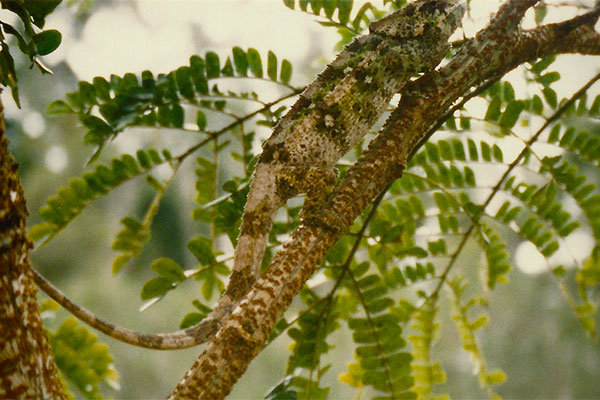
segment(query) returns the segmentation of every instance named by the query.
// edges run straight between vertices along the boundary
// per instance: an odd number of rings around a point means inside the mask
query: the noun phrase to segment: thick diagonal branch
[[[523,15],[537,1],[513,0],[504,4],[486,29],[465,44],[456,56],[438,73],[425,75],[414,83],[419,90],[410,90],[404,94],[398,107],[367,151],[338,185],[325,208],[327,214],[338,221],[340,226],[348,227],[358,215],[387,185],[400,176],[409,155],[424,139],[429,129],[450,107],[473,87],[481,84],[491,77],[501,76],[520,64],[553,54],[566,53],[600,54],[600,37],[592,28],[599,10],[563,23],[550,25],[527,31],[519,31],[516,27]],[[228,319],[173,392],[170,399],[217,399],[225,396],[263,346],[274,325],[293,298],[323,259],[340,234],[317,225],[300,227],[277,255],[268,269]]]

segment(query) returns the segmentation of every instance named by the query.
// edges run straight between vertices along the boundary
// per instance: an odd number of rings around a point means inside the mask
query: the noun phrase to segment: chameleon
[[[418,0],[370,24],[369,33],[353,40],[304,90],[293,105],[274,128],[270,137],[265,141],[254,172],[242,218],[240,232],[234,254],[232,273],[226,290],[212,313],[196,325],[187,329],[163,334],[143,334],[113,325],[74,304],[36,274],[36,282],[56,300],[88,324],[117,339],[138,346],[157,349],[175,349],[189,347],[206,342],[218,329],[222,321],[231,313],[259,276],[260,267],[276,213],[289,199],[301,194],[306,195],[300,218],[303,224],[318,218],[320,204],[324,203],[337,178],[335,165],[341,157],[359,142],[382,115],[394,95],[399,92],[417,75],[434,70],[450,48],[448,39],[460,24],[465,11],[464,0]]]

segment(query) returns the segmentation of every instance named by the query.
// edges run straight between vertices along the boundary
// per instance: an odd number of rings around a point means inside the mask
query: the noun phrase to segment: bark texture
[[[330,219],[335,219],[335,226],[348,227],[364,208],[371,203],[380,192],[402,173],[408,159],[428,137],[429,131],[451,108],[453,104],[476,88],[502,76],[520,64],[553,54],[563,53],[600,54],[600,37],[593,27],[600,12],[600,6],[587,14],[562,23],[546,25],[535,29],[523,31],[518,26],[526,11],[536,4],[538,0],[509,0],[502,5],[487,27],[465,43],[448,64],[436,73],[424,75],[402,94],[400,103],[369,148],[337,186],[324,210]],[[227,320],[172,393],[169,399],[223,399],[263,346],[275,323],[339,237],[340,233],[315,225],[299,227],[248,294]]]
[[[37,290],[33,282],[28,252],[33,246],[26,236],[26,226],[27,212],[25,200],[18,173],[17,165],[8,151],[8,140],[6,136],[3,108],[0,100],[0,399],[66,399],[41,318],[36,297]]]

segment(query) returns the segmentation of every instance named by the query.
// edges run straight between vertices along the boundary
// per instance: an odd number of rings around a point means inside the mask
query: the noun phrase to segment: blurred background
[[[77,88],[77,81],[149,69],[156,74],[188,64],[189,56],[212,50],[225,57],[233,46],[254,47],[264,56],[269,49],[291,61],[294,68],[292,83],[298,87],[311,81],[335,53],[334,47],[339,38],[334,29],[319,26],[314,16],[286,8],[281,1],[117,0],[66,0],[47,20],[46,27],[60,30],[64,40],[57,51],[43,59],[55,76],[43,76],[17,58],[22,109],[17,109],[7,89],[2,95],[13,156],[17,159],[27,198],[31,225],[41,222],[36,210],[73,176],[81,176],[93,150],[82,143],[83,131],[74,116],[46,117],[45,106]],[[47,245],[32,252],[33,266],[76,302],[116,324],[146,332],[164,332],[176,330],[182,317],[193,310],[190,300],[200,297],[198,285],[190,281],[141,314],[141,286],[153,276],[147,265],[157,257],[168,256],[185,266],[192,263],[184,246],[189,238],[206,230],[189,216],[194,206],[194,166],[189,160],[166,195],[153,226],[153,237],[146,250],[116,277],[111,274],[112,240],[120,228],[119,221],[124,215],[141,215],[153,196],[142,181],[130,182],[91,204],[67,229]],[[506,398],[534,399],[600,399],[600,342],[585,335],[543,262],[526,249],[521,251],[520,268],[509,273],[510,283],[495,290],[489,308],[491,322],[478,337],[490,368],[503,368],[509,379],[496,390]],[[98,333],[100,340],[108,344],[121,378],[121,391],[106,393],[117,399],[164,399],[191,365],[202,348],[165,352],[140,349],[121,343]],[[448,379],[439,389],[457,399],[483,398],[468,355],[463,350],[447,309],[441,308],[442,328],[436,349],[438,361],[444,366]],[[230,395],[232,399],[259,399],[284,376],[289,339],[283,334],[257,357]],[[128,130],[103,153],[102,161],[142,145],[170,149],[174,155],[198,139],[188,132],[175,133],[146,128]],[[570,95],[600,69],[596,58],[578,56],[561,57],[555,67],[563,76],[555,87],[561,97]],[[356,392],[338,381],[337,376],[353,360],[350,333],[338,330],[329,341],[337,347],[327,355],[334,367],[324,378],[332,383],[331,399],[353,398]],[[484,25],[499,2],[490,0],[471,2],[474,11],[467,27],[467,35]],[[279,93],[271,86],[265,86],[260,93],[267,99]],[[270,132],[259,127],[256,132],[264,139]],[[551,13],[549,20],[569,17]],[[479,254],[465,254],[464,263]],[[231,246],[224,241],[222,251],[231,251]],[[58,322],[68,313],[61,311]],[[227,176],[236,171],[220,171]],[[287,313],[294,314],[295,305]]]

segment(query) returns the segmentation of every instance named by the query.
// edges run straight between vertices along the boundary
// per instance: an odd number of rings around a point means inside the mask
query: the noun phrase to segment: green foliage
[[[403,350],[407,342],[402,338],[401,318],[392,311],[391,307],[395,302],[388,296],[389,291],[383,279],[378,274],[370,274],[360,277],[355,268],[351,281],[348,286],[353,296],[357,298],[365,317],[352,317],[348,319],[348,326],[352,332],[353,341],[356,345],[354,354],[359,364],[349,364],[349,371],[340,378],[343,382],[356,386],[368,385],[381,394],[393,398],[412,398],[412,393],[408,392],[413,384],[410,372],[411,355]]]
[[[470,353],[474,369],[478,376],[480,386],[487,391],[489,398],[494,399],[500,399],[493,391],[491,386],[499,384],[505,381],[506,377],[502,371],[496,370],[492,372],[488,372],[485,359],[478,345],[475,332],[484,327],[489,319],[488,314],[481,314],[473,320],[467,315],[478,305],[486,305],[485,300],[479,297],[474,297],[467,301],[464,301],[465,288],[469,285],[459,278],[455,278],[447,283],[452,292],[454,313],[452,317],[456,322],[456,326],[459,332],[464,350]]]
[[[456,260],[468,238],[481,247],[484,256],[482,291],[486,298],[500,283],[507,282],[512,262],[508,240],[529,241],[551,264],[553,255],[568,252],[565,239],[583,225],[591,227],[598,250],[600,206],[597,184],[590,182],[595,173],[582,175],[568,157],[538,156],[529,146],[516,161],[505,161],[504,149],[507,136],[515,136],[519,125],[528,125],[529,119],[557,111],[559,101],[543,103],[542,98],[553,98],[551,86],[560,76],[546,71],[552,60],[542,60],[532,66],[532,85],[539,85],[541,92],[528,99],[517,99],[512,85],[506,82],[496,83],[482,95],[491,104],[484,114],[490,133],[472,132],[461,137],[430,140],[412,159],[402,178],[392,185],[387,196],[373,215],[364,214],[360,222],[354,225],[349,236],[340,240],[328,255],[327,265],[339,266],[351,255],[353,239],[364,223],[369,223],[359,242],[370,260],[354,267],[355,280],[363,286],[345,299],[347,310],[339,314],[353,332],[357,362],[349,364],[347,372],[340,375],[340,381],[362,390],[368,385],[393,397],[446,398],[434,395],[434,387],[446,380],[440,364],[433,361],[434,345],[439,327],[437,313],[440,289],[446,285],[453,294],[451,303],[455,311],[453,318],[466,351],[471,354],[480,385],[490,398],[498,398],[492,388],[506,379],[502,370],[489,371],[476,339],[476,332],[485,325],[488,317],[484,314],[472,316],[475,306],[487,304],[483,295],[476,295],[469,300],[464,299],[465,287],[459,279],[448,280],[448,271],[459,269]],[[557,124],[547,128],[548,134],[536,136],[537,142],[554,145],[586,164],[586,170],[598,171],[600,148],[597,133],[572,127],[562,128]],[[593,335],[596,307],[588,295],[597,296],[599,254],[596,249],[576,275],[582,301],[577,302],[564,292],[583,328]],[[403,372],[390,371],[386,361],[397,355],[389,353],[385,345],[387,332],[393,332],[398,346],[403,347],[405,338],[412,344],[412,361],[397,349],[406,359]],[[429,280],[440,281],[433,291],[415,290],[424,302],[419,308],[406,299],[396,301],[389,297],[400,288],[413,290],[411,286]],[[574,106],[560,112],[581,117],[596,115],[600,109],[600,100],[595,100],[588,109],[583,98]],[[488,189],[480,183],[483,169],[493,167],[507,172]],[[413,387],[390,383],[390,376],[399,379],[406,370],[414,382]],[[460,130],[471,130],[471,116],[463,110],[460,117]],[[356,315],[362,300],[366,305],[367,317]],[[332,272],[330,277],[342,280],[343,274]],[[411,334],[404,333],[401,326],[411,326]],[[346,278],[340,287],[353,288]],[[522,171],[536,175],[538,179],[529,179]],[[387,324],[373,324],[380,316]],[[482,188],[488,191],[485,196],[478,195]],[[279,385],[280,393],[290,394]],[[581,212],[573,212],[573,203]],[[455,123],[450,129],[459,130]],[[370,313],[374,303],[376,312]]]
[[[189,65],[179,67],[175,70],[155,76],[151,71],[143,71],[140,76],[130,73],[121,76],[111,75],[109,80],[102,77],[95,77],[92,82],[80,81],[78,90],[68,93],[66,100],[56,100],[47,107],[48,115],[69,114],[76,114],[87,131],[84,137],[84,142],[98,147],[98,151],[91,160],[95,160],[103,146],[126,128],[136,126],[187,129],[186,120],[192,119],[187,116],[193,111],[198,131],[206,132],[207,118],[205,111],[229,115],[236,110],[228,108],[228,102],[233,101],[258,102],[258,95],[253,92],[222,92],[216,83],[211,82],[217,79],[238,78],[249,78],[248,71],[255,77],[250,79],[263,78],[263,70],[267,71],[267,79],[287,88],[293,89],[289,84],[292,72],[291,63],[285,59],[279,64],[276,56],[272,51],[268,52],[266,64],[263,68],[263,60],[257,49],[251,48],[245,51],[238,47],[234,47],[231,55],[222,60],[217,53],[210,51],[203,57],[196,55],[190,57]],[[269,109],[265,109],[265,116],[270,117]]]
[[[508,278],[506,276],[510,270],[511,266],[506,249],[507,247],[506,243],[498,233],[491,227],[482,222],[482,230],[479,237],[482,242],[481,244],[484,248],[487,262],[487,286],[493,290],[497,282],[504,283],[508,282]]]
[[[336,299],[329,297],[321,300],[312,290],[305,288],[300,292],[300,299],[310,308],[297,318],[296,327],[288,328],[287,333],[294,342],[291,346],[291,353],[286,367],[287,375],[284,382],[287,378],[287,390],[280,389],[281,396],[294,396],[299,399],[326,399],[330,389],[319,386],[320,380],[332,365],[321,365],[321,357],[333,347],[326,342],[327,336],[339,328],[337,320],[339,316],[335,308]]]
[[[230,272],[223,262],[218,262],[212,247],[212,240],[202,237],[195,237],[188,242],[187,247],[201,265],[187,271],[175,261],[169,258],[163,257],[157,259],[150,264],[150,269],[158,275],[145,283],[141,290],[141,300],[149,300],[141,309],[145,309],[160,300],[170,291],[175,289],[189,278],[202,282],[201,293],[205,300],[209,300],[213,297],[215,290],[218,295],[224,290],[224,284],[220,276],[228,276]],[[202,318],[206,315],[209,308],[200,303],[192,303],[201,312]],[[190,318],[198,318],[196,314],[188,314],[180,324],[187,325]]]
[[[108,347],[104,344],[98,343],[96,336],[85,327],[78,326],[76,318],[70,317],[63,321],[56,331],[49,333],[50,342],[57,365],[62,375],[77,388],[80,393],[88,399],[102,399],[101,384],[106,385],[114,389],[118,389],[119,376],[112,363],[114,358],[109,354]]]
[[[16,39],[18,48],[31,61],[31,66],[35,65],[43,73],[51,73],[38,57],[52,53],[60,45],[62,37],[59,31],[53,29],[43,30],[45,23],[45,18],[60,4],[62,0],[31,1],[20,0],[2,0],[0,3],[2,8],[11,11],[18,16],[22,25],[22,29],[18,29],[14,26],[0,20],[0,85],[10,87],[14,101],[20,107],[17,79],[14,60],[7,43],[6,35],[10,34]]]
[[[379,9],[369,2],[364,3],[351,17],[353,6],[353,0],[298,0],[297,5],[295,0],[283,0],[283,4],[292,9],[298,6],[299,10],[324,18],[326,21],[317,21],[324,26],[337,28],[342,40],[337,44],[336,48],[340,49],[342,45],[346,44],[356,35],[366,29],[371,21],[381,18],[386,13]],[[401,1],[398,3],[406,3]]]
[[[437,339],[439,328],[439,323],[435,319],[438,309],[435,303],[437,296],[426,301],[413,315],[413,321],[411,327],[416,333],[408,336],[408,340],[412,343],[414,349],[412,354],[413,360],[411,364],[411,375],[414,381],[412,390],[416,395],[418,399],[445,398],[442,396],[434,396],[433,391],[433,386],[445,382],[446,377],[439,363],[432,361],[432,348],[434,343]]]
[[[580,271],[578,271],[576,278],[579,286],[579,290],[582,297],[587,301],[587,288],[593,288],[597,287],[600,283],[600,248],[596,247],[593,251],[589,258],[584,262],[583,266]]]
[[[212,310],[211,308],[206,306],[196,299],[192,301],[192,305],[197,308],[198,312],[192,312],[185,315],[180,324],[180,329],[185,329],[197,324],[209,314]]]
[[[110,166],[101,164],[96,166],[93,170],[87,172],[80,178],[71,178],[68,186],[58,189],[57,195],[47,199],[46,205],[39,210],[40,217],[46,222],[32,227],[29,233],[29,238],[35,241],[45,238],[47,242],[66,227],[92,201],[107,194],[111,190],[125,182],[146,173],[153,168],[171,160],[169,151],[163,151],[162,157],[155,149],[143,150],[139,149],[134,157],[125,153],[120,159],[115,158],[111,162]],[[116,248],[133,254],[138,243],[147,240],[144,231],[145,227],[130,218],[121,221],[126,226],[119,241],[114,243]],[[125,262],[115,260],[115,273],[119,270]],[[156,181],[149,177],[151,184]],[[157,188],[154,183],[153,188]]]
[[[274,52],[268,52],[265,66],[260,55],[254,48],[247,51],[234,47],[232,57],[222,62],[215,52],[207,52],[204,58],[192,56],[189,65],[155,78],[151,72],[145,70],[140,77],[128,73],[121,77],[114,75],[108,80],[97,76],[92,82],[80,82],[78,91],[67,94],[67,101],[59,100],[49,104],[48,114],[75,113],[86,128],[85,142],[97,145],[98,149],[90,162],[95,161],[109,138],[132,126],[159,126],[166,128],[187,129],[183,124],[190,109],[196,109],[195,118],[198,130],[209,133],[209,137],[174,159],[166,149],[161,155],[153,149],[137,151],[136,158],[126,155],[112,161],[110,166],[99,165],[92,171],[70,181],[68,187],[59,189],[57,196],[48,199],[48,205],[39,211],[45,223],[34,226],[29,234],[32,239],[51,239],[82,211],[91,201],[108,194],[110,190],[163,164],[170,163],[173,175],[164,183],[149,175],[145,179],[156,194],[141,221],[128,215],[121,220],[123,227],[113,243],[113,249],[121,253],[113,261],[113,273],[118,273],[129,260],[140,255],[151,234],[151,225],[165,192],[178,170],[183,160],[202,147],[210,147],[213,154],[212,161],[202,157],[197,157],[196,182],[198,208],[193,213],[193,218],[210,226],[210,238],[199,236],[190,240],[188,248],[201,265],[186,271],[183,276],[164,276],[157,267],[167,261],[162,257],[149,265],[158,275],[142,285],[141,298],[148,301],[141,309],[151,306],[189,277],[201,283],[202,298],[209,300],[224,289],[223,277],[230,272],[223,262],[217,262],[216,258],[220,253],[213,250],[214,242],[219,235],[226,233],[234,244],[239,233],[239,223],[247,192],[247,178],[219,182],[217,174],[219,156],[232,140],[218,142],[218,136],[227,133],[241,144],[241,151],[231,151],[231,158],[242,164],[248,176],[251,172],[253,155],[251,151],[254,133],[244,131],[244,122],[257,114],[263,117],[255,123],[272,126],[286,108],[270,109],[287,96],[268,104],[260,101],[254,92],[221,92],[216,84],[209,86],[209,80],[234,78],[262,79],[265,70],[269,80],[296,92],[289,84],[292,72],[291,64],[285,59],[280,64]],[[234,121],[219,131],[209,131],[211,112],[220,112]],[[228,111],[229,100],[248,102],[261,105],[261,109],[238,116],[240,110],[237,105]],[[182,326],[204,317],[207,307],[199,303],[196,307],[202,312],[189,314],[182,320]],[[227,194],[217,199],[219,188]]]
[[[131,258],[139,256],[144,244],[150,240],[150,226],[154,216],[156,215],[162,197],[171,180],[170,178],[165,184],[160,183],[157,179],[151,176],[147,176],[147,181],[151,187],[155,192],[154,198],[141,222],[132,217],[125,217],[120,222],[125,226],[117,235],[115,240],[112,245],[112,249],[122,253],[113,260],[113,265],[112,270],[113,274],[117,274]],[[172,178],[177,170],[178,164],[173,165]],[[149,161],[145,161],[141,164],[149,165]],[[158,162],[159,158],[155,157],[153,161]]]
[[[196,237],[188,242],[187,247],[194,255],[200,264],[198,271],[193,277],[198,281],[202,281],[202,294],[205,300],[210,300],[215,289],[219,295],[224,288],[224,284],[219,275],[225,276],[229,275],[230,271],[223,262],[218,262],[215,254],[212,248],[213,242],[207,238]]]

